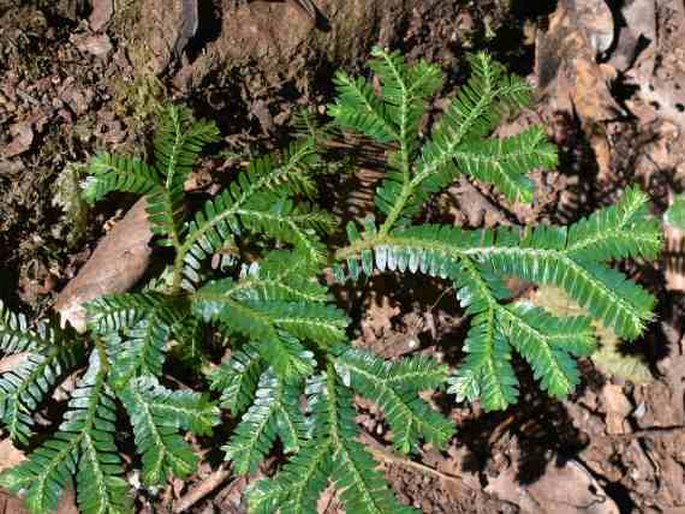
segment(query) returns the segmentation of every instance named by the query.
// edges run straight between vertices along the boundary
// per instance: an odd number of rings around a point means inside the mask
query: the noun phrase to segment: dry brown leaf
[[[575,112],[580,119],[584,130],[596,155],[599,168],[599,179],[610,176],[611,157],[607,137],[602,122],[613,119],[623,112],[613,97],[608,84],[615,76],[615,70],[611,66],[598,64],[596,60],[597,54],[606,50],[613,39],[613,20],[609,10],[602,0],[586,0],[573,2],[561,1],[550,19],[549,28],[546,32],[539,32],[536,47],[536,69],[539,87],[544,94],[550,97],[555,108],[561,111]]]
[[[11,439],[8,438],[0,441],[0,473],[26,460],[24,453],[13,446]],[[23,514],[29,512],[25,509],[21,499],[0,488],[0,514]]]
[[[609,27],[592,28],[579,5],[583,3],[560,2],[557,9],[550,18],[549,29],[545,32],[539,32],[536,47],[536,69],[539,87],[555,101],[560,110],[576,110],[581,119],[595,122],[614,118],[621,110],[608,89],[607,80],[614,73],[596,63],[596,55],[601,49],[594,40],[602,40],[600,28],[607,31]],[[605,24],[610,22],[610,14],[608,21],[605,16],[601,16]],[[613,23],[610,27],[613,32]]]
[[[28,357],[29,353],[25,352],[14,354],[4,356],[0,361],[0,375],[8,371],[15,369]]]
[[[64,492],[57,507],[56,514],[80,514],[76,503],[76,499],[74,491],[71,487]]]
[[[570,460],[560,466],[553,459],[548,465],[542,477],[530,485],[521,485],[516,479],[516,467],[512,466],[495,478],[490,478],[485,490],[501,499],[517,505],[522,513],[540,513],[544,512],[558,514],[619,514],[619,509],[613,500],[606,494],[601,486],[585,467],[575,460]]]
[[[8,130],[13,137],[12,141],[5,147],[2,153],[4,157],[9,158],[17,156],[29,150],[34,140],[34,132],[30,122],[23,122],[12,125]]]
[[[12,443],[11,439],[8,438],[0,441],[0,473],[1,473],[10,468],[15,466],[26,460],[24,453],[15,447]]]
[[[73,35],[70,39],[73,44],[83,53],[88,53],[99,58],[104,58],[112,51],[113,47],[111,42],[107,34],[96,34],[94,35],[88,34],[82,35]]]
[[[3,489],[0,489],[0,514],[28,514],[29,512],[24,506],[23,501],[19,498],[11,494]]]
[[[91,29],[96,32],[104,28],[111,18],[114,13],[114,5],[113,0],[92,0],[92,9],[88,19]]]
[[[150,241],[152,236],[147,218],[146,208],[147,202],[142,197],[100,242],[90,258],[76,276],[57,297],[54,308],[60,313],[63,324],[67,321],[78,330],[82,332],[86,329],[85,303],[106,294],[125,292],[137,283],[146,271],[151,255]]]

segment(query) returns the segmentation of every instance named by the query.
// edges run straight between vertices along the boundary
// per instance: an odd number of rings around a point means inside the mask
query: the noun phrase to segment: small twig
[[[188,511],[191,507],[206,496],[210,494],[224,483],[232,474],[230,466],[226,466],[222,466],[200,482],[200,483],[177,501],[174,506],[173,510],[174,514],[181,514]]]
[[[43,105],[40,101],[30,94],[26,92],[21,89],[17,88],[16,91],[17,96],[18,96],[27,102],[38,106]]]
[[[515,414],[511,414],[495,427],[491,434],[488,438],[488,446],[492,447],[504,434],[514,423],[517,419]]]
[[[393,452],[383,447],[369,435],[362,434],[361,439],[367,448],[372,454],[376,460],[408,468],[412,468],[422,474],[431,476],[440,480],[453,483],[458,487],[472,489],[472,487],[461,477],[443,472],[422,463],[397,455]]]
[[[685,433],[685,426],[669,426],[667,427],[654,427],[635,431],[630,433],[620,434],[614,434],[600,435],[599,437],[610,439],[631,439],[643,437],[651,438],[658,437],[668,436],[681,433]]]

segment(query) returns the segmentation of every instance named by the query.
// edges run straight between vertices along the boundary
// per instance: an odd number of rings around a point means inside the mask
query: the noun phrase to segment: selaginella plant
[[[279,439],[286,461],[273,476],[256,482],[247,492],[251,512],[315,512],[320,493],[332,482],[348,513],[412,512],[395,499],[372,457],[358,439],[354,395],[373,401],[383,411],[396,451],[410,453],[423,442],[443,449],[454,433],[451,422],[421,399],[418,392],[450,386],[460,399],[480,400],[486,409],[503,409],[517,400],[518,387],[511,361],[514,350],[530,364],[542,388],[555,397],[565,397],[580,380],[575,358],[593,352],[594,338],[589,317],[560,318],[513,299],[503,281],[508,276],[561,287],[593,316],[625,338],[636,339],[649,319],[654,300],[646,291],[603,263],[620,258],[654,258],[660,247],[658,224],[646,218],[646,196],[629,188],[620,202],[568,227],[504,228],[468,231],[451,226],[411,224],[431,196],[462,175],[494,185],[510,200],[531,201],[534,186],[525,174],[532,168],[555,166],[557,153],[537,126],[504,140],[489,137],[500,120],[531,100],[530,87],[481,53],[471,57],[472,74],[434,128],[420,129],[429,101],[443,84],[440,69],[423,61],[409,66],[399,54],[375,48],[370,66],[380,82],[336,74],[337,99],[328,112],[338,127],[355,130],[388,146],[387,177],[375,195],[381,223],[370,217],[347,226],[348,246],[329,249],[325,237],[337,224],[331,213],[316,209],[317,174],[322,168],[319,137],[306,137],[291,144],[280,156],[258,159],[193,214],[187,216],[183,188],[204,146],[218,138],[213,123],[194,121],[187,109],[172,107],[165,112],[154,143],[154,163],[104,154],[92,160],[84,196],[93,202],[116,190],[144,194],[156,244],[172,248],[174,255],[161,275],[136,292],[106,296],[88,304],[89,334],[83,337],[48,322],[29,325],[25,317],[1,309],[0,346],[5,354],[27,352],[22,365],[0,376],[1,416],[9,435],[19,443],[35,446],[27,461],[2,475],[2,484],[25,494],[27,506],[37,514],[52,510],[73,476],[81,512],[131,512],[132,502],[114,432],[125,417],[131,426],[145,486],[160,485],[171,476],[186,477],[195,470],[197,458],[182,432],[207,436],[220,421],[221,410],[238,422],[223,449],[236,474],[254,473]],[[323,276],[331,265],[340,280],[378,271],[424,273],[451,282],[472,320],[465,346],[466,360],[450,378],[448,367],[422,355],[389,361],[349,344],[349,318],[334,302]],[[77,376],[61,426],[48,435],[33,435],[33,415],[64,376]],[[207,373],[216,402],[207,394],[175,388],[167,377],[180,359]],[[217,366],[211,364],[210,349],[223,344],[230,356]]]

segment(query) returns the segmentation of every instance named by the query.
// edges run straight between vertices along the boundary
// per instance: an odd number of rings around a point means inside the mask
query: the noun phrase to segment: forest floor
[[[474,227],[510,224],[567,223],[615,201],[627,184],[638,184],[652,196],[652,213],[662,215],[673,195],[685,188],[685,7],[682,0],[585,0],[545,2],[431,0],[348,2],[349,15],[337,1],[314,1],[331,22],[315,24],[288,2],[199,1],[196,20],[184,19],[184,10],[164,7],[188,2],[106,0],[33,2],[0,0],[0,300],[37,314],[47,314],[59,291],[74,277],[106,231],[132,205],[128,198],[117,198],[90,210],[74,194],[86,160],[99,149],[142,153],[159,107],[172,100],[189,104],[201,115],[217,119],[224,138],[220,153],[205,160],[196,178],[206,189],[254,155],[278,146],[298,105],[323,106],[330,98],[332,72],[339,66],[359,70],[371,44],[378,41],[440,64],[448,72],[448,84],[434,106],[438,112],[466,74],[464,55],[482,48],[535,84],[539,95],[534,106],[499,130],[503,133],[541,122],[560,149],[560,169],[534,175],[538,189],[532,206],[508,205],[492,190],[461,180],[435,200],[435,211],[448,212],[456,225]],[[449,411],[459,431],[445,453],[425,448],[411,461],[391,453],[384,421],[373,405],[360,404],[358,421],[367,433],[366,440],[401,499],[427,513],[488,512],[685,512],[685,300],[685,258],[682,234],[668,230],[666,256],[662,262],[624,265],[622,269],[659,297],[656,318],[640,341],[620,347],[621,362],[583,362],[583,384],[571,398],[560,403],[539,393],[522,367],[524,398],[507,412],[485,413],[476,406],[457,405]],[[465,315],[440,285],[408,280],[400,285],[378,276],[357,293],[363,311],[356,343],[389,358],[420,351],[456,364],[464,337]],[[141,512],[170,512],[196,487],[208,489],[186,512],[245,512],[243,492],[250,479],[226,475],[210,489],[206,484],[213,468],[206,462],[189,481],[174,481],[155,495],[141,490],[137,500]],[[360,215],[378,171],[365,168],[344,184],[353,198],[340,208]],[[4,440],[0,445],[0,470],[22,456]],[[319,511],[339,512],[335,494],[326,494]],[[354,16],[355,42],[335,22]],[[20,512],[12,497],[0,498],[0,512]],[[62,503],[61,513],[74,512],[73,499]],[[618,365],[630,379],[616,377]],[[541,291],[525,290],[522,294],[541,296]]]

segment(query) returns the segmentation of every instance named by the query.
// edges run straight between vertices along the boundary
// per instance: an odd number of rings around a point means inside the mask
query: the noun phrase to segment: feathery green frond
[[[146,292],[108,295],[97,299],[87,305],[89,327],[94,333],[102,336],[107,346],[107,352],[113,368],[109,383],[116,387],[136,376],[143,375],[160,376],[166,358],[167,346],[172,330],[185,316],[183,304],[164,297],[162,293]]]
[[[79,387],[74,394],[70,403],[71,410],[67,412],[64,423],[60,427],[61,432],[81,434],[80,451],[76,481],[77,498],[80,509],[86,514],[93,513],[115,514],[133,512],[132,500],[129,494],[129,486],[123,477],[123,467],[115,441],[116,426],[114,422],[116,418],[116,407],[112,393],[105,384],[105,375],[97,358],[93,357],[90,366]]]
[[[312,258],[321,258],[322,250],[314,231],[320,229],[327,230],[331,224],[329,218],[322,213],[308,212],[293,204],[289,197],[293,195],[311,194],[315,187],[310,177],[312,168],[318,159],[310,140],[303,143],[294,143],[279,160],[268,156],[257,161],[235,179],[229,187],[215,198],[207,201],[202,209],[198,210],[188,228],[188,232],[179,254],[183,267],[186,288],[192,289],[192,285],[198,281],[202,262],[232,241],[234,235],[240,234],[246,229],[307,248]]]
[[[352,391],[340,383],[333,370],[329,369],[325,374],[318,376],[307,385],[308,399],[313,418],[312,437],[273,479],[260,481],[248,490],[249,511],[253,513],[281,512],[315,513],[317,500],[331,479],[338,489],[346,511],[363,514],[370,513],[407,513],[415,511],[398,503],[389,489],[387,483],[376,468],[377,464],[361,443],[357,442],[358,428],[354,420]]]
[[[64,421],[55,435],[29,455],[29,459],[18,466],[4,473],[0,480],[2,484],[15,492],[25,490],[26,505],[32,513],[41,514],[53,511],[57,506],[59,499],[70,480],[72,473],[76,475],[77,499],[80,511],[86,514],[121,514],[133,512],[132,499],[129,495],[129,487],[123,476],[123,467],[114,441],[116,408],[111,392],[107,388],[105,378],[106,373],[94,352],[89,368],[72,395]]]
[[[248,490],[249,506],[248,512],[252,514],[270,514],[274,512],[312,514],[318,514],[317,503],[322,492],[328,485],[328,479],[331,473],[331,448],[327,441],[309,440],[285,465],[274,480],[261,480],[257,482]]]
[[[613,376],[639,384],[651,382],[653,377],[648,364],[642,355],[622,352],[621,342],[614,331],[595,322],[593,324],[599,345],[597,350],[591,356],[593,363],[602,373]],[[537,306],[543,308],[555,316],[586,316],[587,312],[573,301],[560,289],[553,286],[540,286],[531,301]]]
[[[521,231],[504,227],[496,230],[468,231],[453,227],[436,225],[423,225],[394,232],[390,235],[360,242],[352,247],[374,250],[376,268],[400,271],[421,272],[440,277],[455,276],[457,263],[466,259],[487,264],[500,278],[512,275],[540,284],[552,284],[561,287],[582,306],[588,309],[593,316],[614,329],[623,337],[633,339],[641,333],[646,322],[650,319],[655,300],[652,296],[618,272],[593,261],[577,258],[568,246],[566,227],[539,226],[532,230]],[[659,239],[658,233],[651,231],[654,238]]]
[[[320,284],[316,277],[319,268],[298,251],[273,250],[266,255],[263,261],[253,263],[242,268],[240,278],[240,283],[235,292],[236,298],[269,301],[275,300],[323,303],[330,300],[330,296],[326,287]]]
[[[335,74],[334,81],[337,95],[335,104],[329,105],[327,111],[342,127],[352,129],[368,136],[381,142],[397,141],[399,136],[394,125],[390,120],[385,103],[376,94],[371,83],[362,77],[354,78],[340,70]]]
[[[531,170],[537,168],[553,169],[557,163],[557,155],[556,148],[550,144],[544,132],[538,127],[534,127],[517,135],[502,139],[494,139],[471,142],[463,148],[457,148],[453,156],[456,169],[469,175],[483,182],[495,184],[510,201],[520,200],[524,202],[532,202],[533,188],[533,182],[525,175]]]
[[[125,337],[116,337],[116,334],[110,334],[105,338],[107,353],[113,368],[110,379],[112,384],[116,386],[125,383],[133,377],[140,375],[150,375],[159,378],[166,356],[166,345],[168,341],[170,332],[169,325],[163,322],[156,313],[151,313],[128,330]]]
[[[328,484],[328,479],[332,471],[332,455],[333,449],[330,438],[330,406],[326,393],[326,380],[323,374],[317,374],[308,381],[305,391],[308,409],[309,437],[297,453],[293,455],[273,479],[259,480],[247,491],[249,511],[252,514],[270,514],[277,511],[286,512],[315,514],[317,510],[317,502],[321,494]]]
[[[258,345],[257,348],[264,360],[270,365],[277,376],[285,380],[293,380],[310,375],[313,371],[315,364],[313,353],[305,348],[298,340],[286,333],[279,333],[277,339],[265,341]]]
[[[539,309],[523,304],[500,309],[497,312],[500,324],[508,340],[532,367],[535,379],[540,381],[542,389],[551,395],[561,399],[565,398],[580,382],[580,375],[573,357],[589,356],[595,348],[594,332],[590,324],[590,319],[582,317],[570,318],[556,318]]]
[[[271,448],[276,437],[280,437],[286,452],[293,452],[299,449],[300,441],[304,438],[306,431],[305,421],[299,405],[301,386],[299,382],[286,382],[279,378],[273,371],[267,370],[260,378],[255,395],[255,401],[245,414],[230,440],[224,448],[226,452],[226,460],[232,460],[237,473],[254,473],[257,467]]]
[[[345,383],[359,394],[376,403],[385,414],[392,431],[394,445],[400,451],[406,453],[417,447],[419,438],[423,437],[437,448],[442,448],[454,432],[451,422],[436,412],[430,409],[426,403],[417,396],[420,390],[440,387],[447,380],[447,367],[425,359],[404,359],[397,364],[385,361],[369,353],[347,348],[336,357],[336,369]]]
[[[123,293],[106,295],[90,301],[86,305],[88,324],[89,329],[96,334],[104,334],[123,331],[129,329],[138,323],[145,317],[164,305],[165,299],[161,293],[151,292],[143,293]]]
[[[452,158],[451,152],[464,142],[476,140],[488,135],[497,125],[503,116],[511,113],[530,103],[532,99],[532,87],[522,79],[507,73],[503,65],[493,60],[491,56],[484,52],[479,52],[468,56],[471,74],[467,82],[461,88],[432,133],[431,140],[422,152],[422,166],[438,170]]]
[[[160,178],[154,169],[147,166],[144,162],[134,158],[119,156],[105,153],[95,156],[90,163],[90,174],[84,184],[84,198],[91,203],[97,202],[111,192],[128,192],[142,194],[146,194],[155,189],[161,188]]]
[[[28,444],[28,440],[31,435],[31,427],[33,423],[31,416],[41,405],[46,397],[61,378],[81,361],[83,357],[83,346],[77,342],[72,345],[53,345],[47,351],[40,353],[29,353],[24,361],[15,368],[0,375],[0,419],[5,426],[11,438],[23,444]]]
[[[277,330],[283,330],[298,338],[313,341],[321,345],[329,345],[344,340],[347,319],[343,312],[331,305],[319,303],[291,302],[276,300],[272,301],[250,300],[240,301],[232,298],[231,291],[228,287],[229,278],[220,281],[210,282],[197,291],[193,296],[193,307],[195,314],[207,321],[219,321],[228,331],[240,333],[255,340],[273,340],[278,338]]]
[[[166,179],[168,189],[173,191],[177,188],[176,184],[180,184],[181,190],[185,181],[196,164],[200,154],[205,146],[218,141],[219,137],[219,132],[214,122],[206,120],[195,120],[188,108],[181,106],[169,106],[161,115],[153,143],[156,168]]]
[[[504,409],[518,400],[518,382],[511,364],[511,347],[497,322],[496,314],[500,306],[498,302],[507,299],[510,295],[503,283],[487,268],[465,260],[461,264],[454,284],[458,287],[456,296],[466,313],[474,316],[463,347],[467,357],[449,381],[451,386],[448,392],[456,394],[457,401],[469,400],[474,401],[480,398],[483,408],[487,411]]]
[[[136,446],[142,457],[144,482],[151,485],[161,483],[171,475],[184,478],[196,470],[197,457],[178,432],[182,430],[190,430],[199,435],[209,434],[212,426],[218,423],[218,410],[202,396],[197,393],[182,391],[171,391],[158,384],[154,377],[144,376],[132,380],[118,392],[120,398],[130,418],[134,433]]]
[[[196,121],[187,107],[169,106],[162,115],[153,143],[156,168],[162,176],[166,186],[153,191],[148,197],[148,212],[153,232],[160,235],[168,235],[168,239],[163,240],[163,244],[179,247],[183,228],[184,214],[183,210],[184,194],[184,186],[203,148],[208,144],[218,141],[219,137],[218,129],[213,121]]]
[[[603,265],[603,261],[624,257],[653,258],[660,247],[661,237],[658,225],[647,217],[646,196],[635,189],[629,189],[620,202],[568,227],[541,226],[524,230],[504,227],[492,230],[470,231],[448,226],[426,225],[394,230],[385,236],[370,223],[361,235],[354,226],[347,230],[351,245],[338,257],[347,258],[349,273],[354,279],[361,272],[369,274],[375,269],[428,274],[454,281],[459,289],[458,297],[469,313],[474,315],[465,346],[466,360],[450,381],[458,400],[480,398],[486,410],[502,409],[517,400],[517,383],[510,361],[513,348],[528,361],[541,385],[551,396],[564,397],[578,384],[580,378],[574,358],[590,355],[595,350],[594,333],[587,318],[554,318],[540,311],[502,305],[509,295],[500,280],[511,275],[542,285],[549,284],[560,287],[595,318],[624,338],[633,339],[641,333],[655,303],[654,297],[616,271]]]
[[[662,238],[658,220],[648,217],[648,196],[636,187],[629,187],[620,200],[614,205],[596,212],[590,216],[573,224],[568,231],[567,251],[574,257],[587,260],[604,261],[615,259],[635,258],[654,259],[661,252]]]
[[[393,120],[394,128],[400,147],[396,159],[401,170],[410,160],[418,143],[418,135],[420,122],[427,109],[427,101],[441,88],[443,78],[441,70],[437,66],[421,61],[409,67],[401,53],[388,51],[376,46],[372,51],[372,58],[368,64],[379,78],[381,87],[381,96],[388,118]]]
[[[179,248],[184,231],[183,218],[183,205],[175,200],[171,195],[169,191],[162,187],[158,187],[150,191],[146,197],[147,204],[146,210],[151,232],[161,237],[155,241],[157,245],[163,246]]]
[[[363,514],[368,513],[412,513],[414,510],[399,503],[390,490],[382,475],[376,468],[376,463],[363,445],[356,440],[358,429],[356,424],[351,391],[332,378],[329,371],[326,386],[328,401],[330,403],[329,412],[330,439],[333,446],[333,460],[331,477],[338,490],[346,511]]]
[[[34,328],[31,327],[26,317],[23,313],[15,313],[8,309],[0,299],[0,351],[5,354],[14,354],[37,349],[46,346],[55,341],[55,330],[48,324],[40,323]]]
[[[210,377],[212,390],[221,393],[220,402],[221,406],[227,409],[235,416],[241,415],[254,399],[259,379],[266,368],[266,364],[259,351],[256,344],[250,343],[240,350],[234,352],[228,361],[224,362],[220,367],[213,371]]]
[[[516,403],[518,396],[518,382],[511,364],[511,349],[495,321],[494,308],[490,307],[486,311],[474,316],[464,346],[466,358],[450,381],[451,386],[448,391],[456,395],[457,401],[468,400],[472,402],[480,398],[483,408],[488,411],[505,409],[508,405]]]

